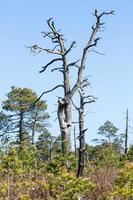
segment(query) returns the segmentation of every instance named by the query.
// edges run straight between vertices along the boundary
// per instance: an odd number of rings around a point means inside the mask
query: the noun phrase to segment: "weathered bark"
[[[70,77],[69,70],[67,66],[66,54],[65,56],[64,54],[63,59],[63,68],[64,84],[64,95],[63,104],[61,105],[59,102],[59,107],[61,106],[63,107],[60,109],[58,111],[60,116],[59,121],[59,125],[60,123],[60,119],[61,117],[62,125],[63,126],[60,126],[61,135],[62,141],[62,152],[63,154],[67,154],[71,149],[70,139],[71,131],[72,112],[72,108],[71,99],[65,100],[64,100],[66,95],[70,93]],[[62,111],[61,109],[62,109],[64,110]],[[64,53],[65,55],[65,50]]]
[[[63,103],[65,102],[61,100],[58,100],[58,117],[59,123],[61,134],[61,147],[63,155],[67,154],[70,150],[70,141],[71,125],[71,102],[67,103]]]

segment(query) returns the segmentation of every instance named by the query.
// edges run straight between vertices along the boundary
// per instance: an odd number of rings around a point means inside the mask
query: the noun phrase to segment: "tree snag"
[[[96,18],[96,23],[92,28],[92,32],[87,43],[87,44],[83,50],[82,57],[81,55],[81,60],[78,59],[78,60],[70,62],[68,60],[68,55],[72,50],[75,46],[76,42],[74,40],[71,44],[68,48],[67,48],[65,44],[65,40],[63,36],[60,32],[55,26],[55,24],[52,18],[50,18],[47,22],[49,28],[49,32],[42,32],[44,38],[50,39],[53,46],[53,48],[39,47],[41,46],[35,45],[32,46],[28,48],[30,48],[32,53],[34,54],[38,54],[42,52],[50,54],[54,56],[55,56],[55,58],[51,60],[44,66],[42,68],[39,73],[45,72],[46,69],[54,64],[58,62],[61,63],[60,66],[52,69],[51,72],[57,71],[62,73],[63,77],[63,85],[58,85],[54,87],[54,88],[42,93],[41,98],[43,94],[50,92],[60,87],[62,87],[64,92],[63,97],[58,98],[58,107],[57,114],[60,128],[61,136],[62,152],[63,154],[67,154],[70,150],[70,138],[72,122],[72,98],[75,94],[81,87],[84,83],[84,81],[82,77],[83,76],[83,72],[85,69],[86,62],[87,56],[90,51],[91,50],[96,47],[98,42],[101,38],[98,37],[97,34],[101,29],[104,24],[105,23],[101,22],[101,18],[105,15],[110,15],[114,14],[114,11],[98,13],[96,9],[94,15]],[[77,79],[74,85],[72,87],[70,84],[70,68],[71,68],[75,66],[78,70]]]

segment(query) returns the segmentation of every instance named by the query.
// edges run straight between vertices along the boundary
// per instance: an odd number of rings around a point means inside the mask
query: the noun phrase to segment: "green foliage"
[[[37,152],[36,148],[32,145],[30,144],[24,143],[17,147],[11,146],[5,154],[4,152],[1,156],[1,166],[0,164],[1,173],[7,173],[11,175],[21,175],[24,173],[33,173],[36,171],[37,159]]]
[[[127,159],[132,162],[133,162],[133,146],[130,146],[130,147],[127,153]]]
[[[116,134],[118,130],[117,126],[116,128],[113,123],[109,121],[106,121],[103,126],[101,126],[98,130],[98,134],[99,134],[105,137],[106,139],[105,138],[105,143],[109,143],[109,145],[112,141],[112,138],[113,140],[116,136]]]
[[[1,110],[0,115],[0,131],[1,131],[5,132],[8,124],[9,124],[10,120],[11,120],[9,116],[8,116],[3,112]]]
[[[7,95],[7,100],[3,102],[3,109],[8,111],[12,111],[16,113],[16,112],[21,111],[21,112],[23,111],[27,111],[29,110],[29,106],[31,106],[33,102],[37,99],[37,97],[36,93],[35,93],[30,89],[26,88],[22,88],[12,87],[10,92]]]
[[[2,111],[0,117],[1,121],[1,125],[0,123],[1,130],[5,124],[6,123],[8,123],[6,127],[7,127],[7,130],[5,130],[5,133],[16,133],[17,135],[17,142],[20,142],[28,140],[32,140],[32,143],[34,143],[35,135],[37,133],[42,133],[45,128],[46,122],[45,124],[46,121],[49,117],[48,113],[46,113],[47,106],[45,102],[46,101],[38,100],[37,102],[38,97],[37,94],[30,89],[26,88],[22,88],[12,87],[10,92],[7,94],[7,98],[4,102],[3,100],[2,106],[3,110],[7,112],[9,114],[7,115],[4,113]]]
[[[132,162],[130,163],[125,164],[124,168],[120,170],[119,174],[116,180],[114,192],[111,195],[110,199],[113,200],[117,199],[117,198],[121,200],[132,200],[133,198],[133,164]]]
[[[74,200],[78,199],[78,196],[82,197],[90,193],[95,189],[95,185],[91,182],[89,178],[84,178],[76,179],[76,171],[77,161],[72,153],[66,157],[59,155],[53,158],[53,160],[44,163],[44,169],[40,168],[41,164],[37,162],[38,155],[36,154],[37,150],[34,146],[27,143],[23,143],[18,147],[10,147],[8,152],[2,154],[1,157],[0,174],[2,185],[0,183],[0,198],[4,200],[9,196],[12,199],[16,198],[16,194],[18,199],[26,200],[31,199],[40,199],[41,195],[43,199],[50,199],[55,198],[61,200],[65,200],[70,199]],[[15,187],[15,193],[13,192]],[[40,162],[43,164],[44,161]]]
[[[34,147],[36,146],[34,146],[29,143],[23,142],[18,148],[18,156],[22,163],[23,169],[25,173],[35,173],[37,169],[37,149]]]
[[[74,155],[73,153],[68,154],[70,155],[62,156],[62,154],[57,155],[50,161],[49,162],[46,166],[46,171],[47,171],[54,174],[58,174],[60,171],[60,169],[64,168],[69,172],[76,172],[77,168],[77,160]]]
[[[80,196],[80,198],[81,198],[87,195],[93,191],[95,190],[95,185],[89,181],[91,180],[87,178],[76,178],[74,174],[71,173],[71,174],[62,169],[59,174],[58,177],[52,176],[54,175],[49,175],[48,179],[48,183],[47,186],[49,189],[51,194],[52,194],[51,196],[58,200],[78,200]]]
[[[15,147],[10,147],[7,153],[5,154],[3,154],[1,164],[0,170],[2,174],[7,173],[5,174],[14,175],[22,175],[22,162],[19,158],[17,150]]]
[[[50,133],[49,133],[47,129],[45,129],[41,135],[40,133],[40,137],[39,135],[38,140],[36,144],[38,151],[39,149],[40,159],[44,161],[47,160],[51,159],[52,153],[52,149],[54,137],[52,137]]]
[[[107,144],[103,144],[101,145],[97,145],[93,147],[94,146],[87,146],[87,150],[88,158],[92,163],[99,167],[103,167],[104,166],[109,167],[113,166],[111,167],[117,167],[121,164],[120,159],[120,154],[116,147],[115,149],[114,147],[110,148],[111,147]]]

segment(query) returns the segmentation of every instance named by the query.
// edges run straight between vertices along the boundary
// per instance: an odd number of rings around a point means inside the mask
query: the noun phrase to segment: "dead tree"
[[[80,107],[78,111],[79,113],[79,153],[78,168],[77,177],[81,177],[83,174],[84,167],[85,161],[85,134],[88,129],[86,128],[85,127],[85,104],[86,104],[90,103],[95,102],[96,98],[91,96],[84,96],[84,94],[80,93]]]
[[[79,94],[80,104],[79,102],[79,107],[75,105],[76,104],[72,101],[73,104],[75,108],[78,112],[78,117],[79,133],[79,137],[78,135],[79,141],[79,151],[78,168],[77,177],[79,177],[83,176],[83,172],[85,163],[85,149],[86,151],[85,144],[85,134],[88,129],[86,128],[85,127],[85,105],[88,104],[95,102],[97,98],[91,95],[85,95],[85,86],[86,88],[89,84],[88,85],[88,81],[89,80],[85,79],[85,84],[81,86],[82,87],[78,90]]]
[[[125,136],[125,143],[124,154],[127,155],[128,147],[128,130],[129,124],[128,126],[129,121],[128,117],[129,119],[128,114],[128,110],[127,108],[126,115],[126,123]]]
[[[55,58],[51,60],[45,66],[44,65],[40,71],[40,73],[45,72],[45,70],[55,63],[60,62],[60,66],[55,68],[55,67],[51,70],[52,72],[57,71],[62,73],[63,77],[63,84],[60,84],[51,89],[47,91],[42,93],[41,98],[43,94],[44,94],[52,91],[60,87],[62,88],[64,92],[63,97],[58,98],[58,108],[57,115],[58,117],[61,134],[62,153],[65,154],[70,151],[70,141],[69,143],[70,138],[72,122],[72,104],[71,100],[72,98],[80,87],[84,84],[84,80],[82,78],[83,72],[85,69],[86,61],[88,53],[95,47],[96,47],[98,42],[101,39],[97,35],[99,31],[100,31],[104,24],[105,23],[101,22],[101,18],[106,15],[114,14],[114,11],[98,13],[96,9],[94,15],[96,18],[96,24],[92,27],[92,31],[87,43],[83,50],[83,52],[80,61],[79,59],[71,62],[68,61],[68,55],[72,50],[75,46],[76,42],[74,40],[68,48],[66,48],[65,41],[64,37],[63,36],[60,31],[56,27],[54,22],[53,19],[46,20],[49,28],[49,32],[42,32],[44,38],[46,38],[50,39],[53,45],[53,48],[49,48],[43,47],[36,45],[29,47],[31,49],[32,53],[37,54],[42,52],[50,54],[54,56],[55,56]],[[78,70],[77,79],[74,85],[72,87],[70,84],[70,68],[71,68],[75,66]]]

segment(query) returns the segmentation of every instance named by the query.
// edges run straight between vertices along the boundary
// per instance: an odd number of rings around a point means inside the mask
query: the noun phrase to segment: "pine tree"
[[[17,140],[20,144],[21,143],[27,139],[30,140],[31,137],[32,139],[32,144],[34,141],[34,137],[36,132],[41,132],[41,127],[45,126],[45,120],[49,118],[48,114],[46,112],[47,106],[45,102],[46,101],[38,101],[35,105],[34,103],[38,98],[37,94],[30,89],[26,88],[22,88],[12,87],[10,92],[7,95],[7,99],[3,102],[2,106],[3,110],[7,113],[10,118],[10,122],[8,125],[8,133],[16,133],[17,135]]]

